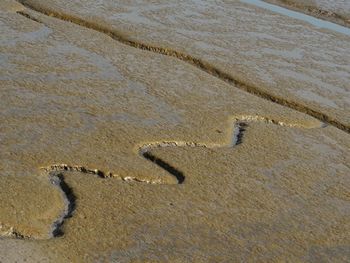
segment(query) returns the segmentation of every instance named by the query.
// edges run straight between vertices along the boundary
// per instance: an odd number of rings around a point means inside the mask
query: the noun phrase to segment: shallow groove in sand
[[[350,36],[350,29],[341,25],[318,18],[314,16],[310,15],[305,12],[300,12],[300,10],[298,10],[299,12],[294,11],[289,8],[287,8],[282,5],[276,5],[272,3],[267,3],[270,1],[256,0],[239,0],[242,2],[247,4],[254,5],[261,8],[269,10],[273,12],[277,13],[294,18],[299,20],[304,21],[314,26],[321,28],[323,28],[343,34]]]
[[[92,22],[83,19],[69,14],[64,14],[48,8],[43,8],[38,5],[28,3],[24,0],[16,0],[31,10],[47,16],[56,18],[63,21],[72,23],[107,35],[117,41],[132,47],[151,52],[176,58],[193,66],[215,77],[220,80],[230,84],[240,89],[256,96],[272,102],[306,114],[331,125],[347,133],[350,133],[350,125],[341,122],[326,114],[313,109],[306,106],[301,103],[294,101],[290,101],[284,98],[273,95],[255,86],[249,85],[214,66],[210,65],[210,64],[192,56],[175,50],[169,49],[163,47],[153,46],[131,40],[124,36],[119,32],[110,29],[105,26]],[[37,22],[38,19],[34,18],[28,13],[24,11],[18,11],[17,13],[25,17],[33,20]]]
[[[265,2],[275,5],[302,13],[311,16],[334,23],[338,24],[338,25],[350,28],[350,19],[347,18],[337,13],[330,11],[311,6],[307,5],[299,4],[299,3],[287,0],[262,0]]]

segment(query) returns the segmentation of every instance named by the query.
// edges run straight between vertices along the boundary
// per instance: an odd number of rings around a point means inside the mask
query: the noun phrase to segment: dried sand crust
[[[350,2],[346,0],[331,0],[333,1],[325,0],[264,0],[267,2],[280,5],[286,7],[294,9],[317,17],[337,23],[346,26],[350,27]]]
[[[349,113],[350,89],[349,81],[350,73],[349,63],[350,59],[350,37],[327,30],[321,30],[305,22],[297,20],[237,1],[151,1],[118,1],[106,0],[102,2],[89,0],[79,1],[57,0],[20,0],[28,6],[42,12],[109,32],[113,32],[132,42],[143,43],[144,47],[163,48],[164,54],[174,50],[182,56],[199,59],[205,64],[215,68],[214,73],[220,72],[220,77],[227,80],[226,76],[242,84],[247,89],[262,93],[271,99],[331,121],[350,131],[350,117]]]
[[[101,33],[29,11],[31,20],[9,9],[1,7],[0,16],[1,31],[0,48],[1,61],[0,150],[0,222],[7,227],[0,240],[0,261],[59,262],[115,262],[150,261],[193,262],[253,260],[268,261],[318,261],[322,259],[338,262],[349,260],[350,168],[350,138],[347,133],[330,125],[325,127],[320,121],[307,115],[254,96],[177,59],[133,48],[118,42]],[[144,158],[139,151],[145,148],[154,156],[180,171],[185,177],[183,184],[178,184],[177,178],[158,165]],[[66,198],[75,206],[60,228],[63,235],[52,238],[50,231],[52,225],[67,209]],[[238,145],[232,144],[235,122],[246,123]],[[70,193],[56,185],[51,185],[52,176],[60,176]],[[11,228],[19,234],[11,235]]]

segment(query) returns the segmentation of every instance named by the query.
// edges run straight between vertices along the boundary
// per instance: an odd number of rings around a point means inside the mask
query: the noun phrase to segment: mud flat
[[[347,131],[304,112],[244,90],[239,82],[226,81],[184,60],[143,49],[122,41],[108,31],[103,32],[40,13],[8,0],[0,5],[0,28],[1,32],[0,45],[0,199],[0,236],[0,261],[55,262],[167,262],[298,261],[349,261],[350,171],[350,137]],[[328,60],[339,63],[346,58],[346,37],[320,30],[290,19],[290,28],[314,31],[315,38],[336,39],[340,44],[329,51]],[[338,103],[335,120],[345,122],[346,91],[339,88],[345,95],[337,100],[319,95],[330,105]],[[239,3],[240,19],[246,19],[245,12],[268,19],[276,16]],[[296,58],[294,51],[288,54],[295,66],[308,62],[308,55]],[[333,71],[325,72],[321,62],[313,76],[340,74]],[[275,52],[271,60],[288,61],[285,52]],[[162,34],[156,31],[147,37],[171,36],[165,29],[173,28],[165,24]],[[149,5],[150,10],[161,16],[164,5]],[[209,20],[212,15],[203,2],[198,7]],[[131,21],[121,26],[130,28],[130,38],[137,28]],[[106,1],[95,8],[108,11],[112,2]],[[248,65],[263,63],[256,60],[239,62]],[[313,106],[319,110],[324,110],[319,100]],[[212,39],[210,30],[193,36],[206,35]],[[207,52],[207,58],[216,63],[213,54]],[[55,3],[45,2],[53,9],[58,8]],[[243,41],[232,36],[229,42]],[[190,28],[191,22],[179,20]],[[250,81],[258,83],[260,78],[254,77]],[[297,79],[305,88],[309,84]],[[313,96],[300,87],[300,92]],[[259,35],[264,39],[273,36]],[[291,29],[284,36],[287,40]],[[257,37],[255,32],[249,41]]]

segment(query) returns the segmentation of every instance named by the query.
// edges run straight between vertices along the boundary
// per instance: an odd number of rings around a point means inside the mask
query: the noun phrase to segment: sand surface
[[[37,0],[25,0],[26,5],[69,20],[78,18],[94,27],[102,28],[106,31],[115,32],[127,39],[154,47],[163,47],[200,60],[222,73],[230,76],[234,80],[271,98],[315,114],[346,127],[350,131],[350,116],[349,112],[350,90],[349,80],[350,74],[350,36],[320,29],[305,22],[294,19],[238,1],[217,1],[213,2],[203,1],[152,1],[152,3],[140,1],[118,1],[118,4],[110,0],[99,1],[87,0],[80,1],[54,0],[43,1]]]
[[[347,0],[331,0],[333,1],[325,0],[266,0],[266,2],[277,4],[304,12],[317,17],[350,27],[350,2]]]
[[[112,1],[81,1],[82,8],[68,1],[30,1],[60,12],[67,10],[77,16],[103,23],[112,29],[128,32],[127,38],[173,48],[201,58],[244,82],[227,81],[184,60],[124,44],[106,34],[33,11],[12,0],[0,3],[0,37],[0,201],[0,262],[217,262],[250,261],[278,262],[282,261],[341,262],[350,260],[350,166],[350,137],[346,128],[350,121],[348,113],[349,99],[347,77],[350,73],[347,57],[349,49],[348,38],[287,19],[247,5],[221,2],[216,6],[221,15],[211,20],[216,11],[202,3],[186,9],[187,1],[179,4],[131,4],[127,1],[112,5]],[[274,93],[288,101],[295,101],[321,114],[310,114],[302,107],[298,111],[271,101]],[[253,85],[273,94],[264,98],[242,90],[242,85]],[[294,76],[287,68],[298,70],[306,79]],[[328,123],[322,122],[323,113],[335,121]],[[270,30],[265,28],[277,21],[280,27]],[[321,97],[311,102],[306,98],[314,98],[313,91]],[[253,21],[260,15],[260,29]],[[292,74],[293,82],[284,72]]]

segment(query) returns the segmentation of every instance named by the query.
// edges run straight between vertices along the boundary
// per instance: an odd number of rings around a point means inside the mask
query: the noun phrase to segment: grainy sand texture
[[[0,262],[322,262],[350,262],[350,116],[349,112],[350,100],[350,37],[324,29],[238,1],[127,1],[5,0],[0,5]]]
[[[335,0],[331,1],[327,0],[264,0],[267,2],[283,6],[297,10],[301,12],[327,20],[349,27],[350,25],[350,2],[346,0]]]

